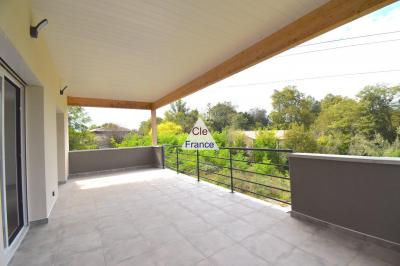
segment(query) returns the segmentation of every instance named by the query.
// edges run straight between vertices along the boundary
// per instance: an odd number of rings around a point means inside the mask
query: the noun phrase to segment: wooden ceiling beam
[[[152,109],[152,103],[148,102],[127,101],[125,100],[114,100],[106,99],[90,98],[76,97],[68,96],[67,101],[68,105],[73,106],[99,107],[111,108],[115,108],[138,109],[143,109],[148,110]]]
[[[288,25],[237,54],[203,74],[166,95],[153,103],[153,108],[158,108],[191,94],[206,87],[276,55],[326,32],[396,1],[393,0],[332,0],[327,3],[314,10]]]

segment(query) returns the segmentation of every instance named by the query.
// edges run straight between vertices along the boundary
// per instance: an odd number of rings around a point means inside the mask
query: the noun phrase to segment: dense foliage
[[[209,104],[205,113],[201,114],[196,110],[190,109],[182,99],[170,105],[170,110],[166,111],[164,119],[157,118],[159,143],[166,144],[182,144],[187,134],[199,116],[203,118],[211,131],[215,133],[227,132],[227,139],[220,142],[219,146],[244,146],[248,144],[240,130],[257,130],[257,137],[252,145],[257,146],[262,143],[262,147],[275,148],[278,143],[276,139],[272,141],[264,141],[267,130],[282,129],[286,132],[283,140],[279,146],[301,152],[310,152],[381,156],[398,156],[399,152],[400,114],[400,87],[389,87],[382,85],[366,87],[360,91],[355,99],[329,94],[319,101],[299,91],[293,86],[286,87],[279,91],[276,90],[272,96],[272,109],[269,115],[264,109],[255,108],[245,112],[240,112],[229,102],[218,103],[213,106]],[[96,144],[93,136],[88,129],[90,118],[82,107],[71,107],[69,115],[70,135],[70,150],[96,148]],[[113,142],[114,147],[126,147],[147,145],[151,144],[150,119],[142,122],[138,130],[130,133],[119,143]]]
[[[69,133],[69,149],[74,150],[97,149],[97,144],[96,144],[94,135],[89,131],[88,125],[91,121],[91,119],[87,113],[82,107],[78,106],[71,106],[68,111]]]

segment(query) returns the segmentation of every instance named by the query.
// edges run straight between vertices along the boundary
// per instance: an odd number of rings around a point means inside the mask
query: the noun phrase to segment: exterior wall
[[[304,215],[381,239],[400,244],[400,209],[397,205],[400,201],[400,158],[382,158],[328,155],[298,154],[293,154],[289,157],[292,198],[292,209],[295,213],[299,213]]]
[[[65,123],[64,118],[65,120],[65,114],[63,113],[57,113],[57,155],[58,177],[58,182],[60,183],[64,183],[68,180],[67,179],[66,169],[68,165],[66,163],[65,156],[66,158],[65,150],[65,146],[64,144],[66,140],[65,137]]]
[[[35,119],[43,119],[41,126],[44,133],[44,163],[36,165],[38,168],[44,166],[44,174],[38,174],[39,170],[31,168],[31,171],[27,173],[28,183],[33,184],[45,185],[45,205],[46,213],[44,216],[41,212],[35,213],[36,207],[33,207],[30,213],[30,219],[41,219],[45,218],[49,215],[54,204],[58,193],[57,189],[58,185],[57,154],[57,137],[56,114],[57,109],[65,111],[67,107],[65,96],[60,96],[58,92],[62,83],[55,68],[45,42],[45,31],[40,33],[39,38],[35,39],[31,38],[29,34],[29,25],[37,24],[38,20],[32,17],[30,2],[29,0],[4,0],[0,2],[0,34],[9,44],[15,51],[8,51],[4,56],[7,63],[21,75],[30,85],[43,88],[43,111],[40,118],[36,117]],[[27,164],[34,167],[34,163],[29,161],[35,161],[39,160],[27,154]],[[31,193],[32,197],[38,198],[42,196],[33,196],[32,193],[39,193],[39,191],[34,189]],[[27,92],[28,96],[26,100],[29,101],[30,92],[28,87]],[[27,146],[36,146],[36,144],[27,142]],[[40,114],[31,114],[27,113],[27,116],[35,116]],[[20,58],[20,62],[16,62],[13,58]],[[40,203],[34,201],[30,205],[35,205]],[[67,140],[63,147],[67,147]],[[54,190],[55,196],[52,195]],[[31,130],[27,127],[27,131]]]
[[[27,162],[26,160],[27,176],[28,212],[30,222],[31,221],[42,219],[47,215],[46,201],[45,158],[45,148],[44,117],[44,104],[43,87],[28,87],[26,90],[26,154]]]
[[[69,167],[70,175],[92,172],[103,171],[126,168],[145,167],[161,167],[162,163],[161,158],[161,147],[136,147],[134,148],[112,149],[93,150],[73,151],[69,151]]]

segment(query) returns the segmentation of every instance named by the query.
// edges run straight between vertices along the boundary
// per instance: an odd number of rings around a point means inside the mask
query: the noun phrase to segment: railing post
[[[178,147],[176,147],[176,169],[178,175],[179,173],[179,154]]]
[[[233,175],[233,171],[232,158],[232,149],[229,148],[229,156],[230,166],[230,170],[231,186],[231,193],[234,193]]]
[[[165,169],[165,150],[164,143],[161,147],[161,155],[162,159],[161,157],[162,161],[162,168]]]
[[[196,152],[197,162],[197,174],[198,182],[200,182],[200,175],[199,160],[199,151],[197,148]]]

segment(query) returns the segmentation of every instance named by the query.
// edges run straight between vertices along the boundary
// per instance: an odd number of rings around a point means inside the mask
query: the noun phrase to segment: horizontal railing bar
[[[173,164],[174,164],[175,166],[176,162],[170,162],[172,161],[164,160],[168,163]]]
[[[220,167],[221,168],[230,169],[230,167],[229,167],[218,165],[206,163],[199,161],[199,164],[207,165],[212,166]]]
[[[196,174],[188,172],[187,172],[180,170],[179,169],[178,173],[182,173],[188,175],[194,176]]]
[[[267,198],[280,202],[286,204],[290,205],[290,202],[282,200],[268,196],[264,195],[254,192],[238,187],[234,186],[234,188],[256,195]]]
[[[244,160],[234,159],[232,157],[232,161],[243,162],[244,162],[248,163],[253,164],[270,165],[275,166],[286,168],[290,167],[288,166],[290,165],[282,164],[278,164],[270,163],[260,162]],[[229,161],[229,158],[215,156],[203,155],[199,154],[200,157],[212,158],[225,160]]]
[[[250,150],[259,151],[276,152],[284,152],[291,153],[294,151],[291,149],[280,149],[262,148],[257,148],[239,147],[219,147],[219,149],[243,150]],[[176,145],[163,144],[165,145],[163,146],[171,147],[182,148],[182,146]]]
[[[179,157],[179,161],[185,161],[189,162],[198,163],[196,161],[185,159],[181,159],[183,158]]]
[[[199,154],[200,157],[213,158],[227,160],[229,160],[229,158],[215,156],[203,155]]]
[[[230,178],[230,176],[223,174],[215,172],[210,171],[212,172],[209,173],[219,175],[225,177]],[[200,168],[198,169],[201,171],[206,172],[208,171]]]
[[[193,154],[181,152],[178,151],[178,154],[187,155],[192,156],[196,156],[196,154]]]
[[[270,165],[281,167],[288,167],[290,166],[285,164],[281,164],[267,163],[263,162],[249,161],[245,160],[233,159],[232,157],[232,161],[243,162],[249,163],[251,164],[255,164]]]
[[[261,175],[267,176],[271,177],[276,178],[287,180],[290,180],[290,178],[279,176],[268,174],[257,172],[247,170],[236,168],[232,168],[232,170],[240,171],[250,173]]]
[[[202,176],[199,177],[203,180],[207,180],[220,184],[222,184],[226,186],[230,186],[230,185],[223,182],[222,182],[215,180]]]
[[[282,152],[291,153],[294,151],[290,149],[279,149],[261,148],[256,148],[238,147],[228,147],[223,149],[239,150],[243,150],[258,151],[275,152]]]
[[[270,165],[275,167],[281,171],[286,174],[287,169],[290,167],[287,163],[287,156],[282,156],[281,161],[274,162],[264,161],[259,162],[255,160],[257,152],[284,153],[289,153],[294,152],[290,149],[251,148],[243,147],[220,147],[219,150],[229,150],[230,154],[230,158],[224,157],[219,156],[219,152],[214,155],[204,155],[199,153],[200,150],[187,151],[178,145],[163,145],[166,149],[164,155],[166,167],[175,170],[179,173],[185,174],[200,179],[226,187],[240,191],[276,201],[281,203],[290,205],[290,200],[283,200],[279,194],[271,192],[272,190],[281,191],[281,193],[291,193],[290,188],[283,188],[272,185],[259,183],[257,179],[255,181],[244,179],[247,177],[237,177],[233,176],[232,171],[238,171],[246,173],[290,181],[290,177],[265,173],[271,171],[257,171],[256,165]],[[250,151],[248,152],[243,152],[243,158],[231,158],[235,154],[234,150],[243,151]],[[216,177],[220,175],[223,182],[226,178],[230,178],[231,184],[225,183],[208,177]],[[242,169],[240,163],[248,164],[250,170]],[[227,169],[231,171],[230,175],[224,173],[223,169]],[[186,161],[197,165],[196,167],[186,164]],[[233,167],[232,162],[238,162],[238,167]],[[200,165],[208,166],[209,169],[200,168]],[[255,191],[265,192],[268,195],[263,195]],[[247,187],[246,183],[251,184],[248,189],[241,187]],[[197,160],[192,160],[192,156],[197,156]],[[215,159],[208,162],[207,158]],[[179,166],[189,166],[183,169]],[[206,158],[200,161],[199,157]],[[229,162],[229,166],[223,166]],[[200,172],[204,173],[206,176],[201,175]],[[222,160],[221,162],[216,160]],[[220,165],[219,163],[225,164]]]
[[[290,190],[285,189],[272,186],[259,183],[252,181],[239,178],[233,177],[234,180],[239,180],[244,182],[251,183],[257,185],[264,186],[262,187],[267,187],[271,189],[274,189],[286,192],[289,192],[290,194]]]
[[[287,180],[290,180],[290,178],[279,176],[263,173],[237,168],[233,167],[232,170],[240,171],[254,174],[266,176]],[[203,162],[199,162],[199,164],[200,164],[217,167],[221,168],[230,169],[230,167],[213,164]],[[194,163],[198,163],[196,161],[185,159],[179,158],[180,161],[186,161]],[[173,162],[167,161],[171,163]],[[174,163],[176,163],[175,161]]]
[[[277,164],[271,163],[259,162],[248,160],[250,161],[246,160],[232,159],[232,161],[243,162],[245,162],[251,164],[269,165],[285,168],[289,168],[289,165],[285,164]],[[214,156],[199,155],[200,157],[213,158],[218,159],[225,160],[229,161],[229,158]],[[197,156],[194,154],[178,153],[180,154],[192,156]],[[169,157],[171,154],[173,158],[174,156],[175,158],[175,153],[172,153],[164,156]]]

